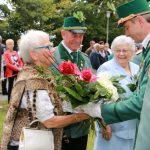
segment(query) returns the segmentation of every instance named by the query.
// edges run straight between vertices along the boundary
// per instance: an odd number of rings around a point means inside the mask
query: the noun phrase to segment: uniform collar
[[[143,59],[145,59],[150,48],[150,32],[145,38],[142,43],[143,47],[142,55]]]
[[[142,43],[143,47],[146,49],[148,44],[150,40],[150,32],[144,39]]]
[[[68,51],[68,49],[66,49],[66,48],[63,44],[63,42],[61,42],[58,46],[59,54],[60,52],[60,57],[61,59],[66,61],[71,60],[72,62],[72,58]],[[77,65],[80,69],[83,69],[85,64],[85,61],[80,51],[78,51],[78,57],[79,57]],[[70,51],[72,52],[71,49]]]
[[[66,46],[63,40],[62,43],[62,44],[68,52],[70,54],[71,52],[75,52],[73,51]],[[77,49],[76,53],[78,51]]]
[[[137,51],[136,54],[137,55],[141,53],[143,49],[141,49]]]

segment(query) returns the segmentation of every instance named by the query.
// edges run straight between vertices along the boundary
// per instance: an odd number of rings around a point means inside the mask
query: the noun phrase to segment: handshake
[[[63,110],[64,112],[79,113],[85,113],[94,118],[102,118],[101,116],[101,112],[100,103],[91,102],[87,104],[81,105],[73,109],[70,102],[64,101],[63,102]]]

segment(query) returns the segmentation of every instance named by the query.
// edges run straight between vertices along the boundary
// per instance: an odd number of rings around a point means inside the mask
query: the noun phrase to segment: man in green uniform
[[[143,105],[142,107],[140,119],[140,123],[139,125],[137,137],[135,146],[135,150],[149,150],[150,148],[150,140],[149,142],[150,136],[150,127],[149,129],[150,123],[150,117],[149,113],[150,109],[150,68],[149,70],[149,77],[145,93],[143,101]]]
[[[66,61],[70,60],[72,62],[76,63],[77,65],[80,69],[92,67],[91,66],[88,56],[80,51],[80,50],[86,29],[84,21],[84,17],[82,16],[76,17],[72,16],[64,19],[63,29],[61,30],[62,40],[56,49],[54,55],[57,62],[59,65],[62,61]],[[66,137],[67,138],[63,138],[62,149],[63,150],[86,150],[87,140],[90,122],[89,124],[89,121],[82,121],[84,122],[77,123],[69,126],[64,129],[64,137]],[[54,69],[56,68],[51,68]]]
[[[121,121],[123,121],[136,118],[140,118],[140,115],[142,107],[144,95],[148,80],[148,73],[147,73],[150,66],[150,21],[150,9],[149,5],[146,0],[133,0],[117,8],[118,14],[121,19],[118,22],[118,24],[123,26],[125,30],[125,34],[132,37],[136,42],[142,42],[143,48],[142,57],[143,55],[142,62],[139,77],[137,90],[134,93],[131,97],[124,101],[108,105],[102,105],[101,110],[102,108],[102,115],[106,123],[113,123]]]
[[[148,71],[150,67],[150,8],[148,2],[145,0],[133,0],[129,2],[125,4],[124,4],[117,8],[117,12],[119,16],[120,20],[118,21],[118,25],[124,27],[125,33],[128,36],[132,37],[137,43],[141,43],[142,41],[143,48],[142,55],[143,59],[141,65],[140,64],[141,67],[139,75],[138,86],[136,90],[131,97],[124,101],[122,101],[115,103],[109,104],[105,104],[101,106],[101,113],[100,111],[100,107],[98,111],[94,111],[97,106],[95,105],[90,105],[86,107],[83,108],[84,112],[88,114],[93,117],[95,117],[102,116],[104,120],[107,124],[110,124],[137,118],[140,119],[141,111],[142,109],[142,114],[140,124],[142,124],[147,125],[144,118],[145,113],[149,114],[149,111],[145,112],[144,107],[145,106],[149,107],[148,102],[147,94],[145,95],[145,91],[147,86],[148,80]],[[144,134],[141,130],[141,125],[140,125],[139,129],[138,138],[136,139],[141,139],[142,136],[142,138],[144,137],[139,134]],[[149,145],[149,149],[145,148],[146,149],[142,148],[141,149],[136,147],[136,150],[149,150],[150,146]],[[143,97],[144,99],[146,104],[142,107],[143,103]],[[144,146],[144,142],[143,142],[141,146]],[[138,142],[137,141],[137,146],[139,146]],[[148,134],[146,130],[145,134]],[[150,133],[148,136],[150,137]],[[146,129],[149,130],[149,128]],[[149,138],[146,139],[149,140]]]

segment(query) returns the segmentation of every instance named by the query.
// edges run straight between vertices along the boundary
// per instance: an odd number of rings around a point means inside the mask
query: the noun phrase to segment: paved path
[[[6,95],[2,95],[1,92],[2,94],[1,90],[2,91],[1,87],[2,89],[1,81],[0,79],[0,109],[4,108],[1,106],[1,101],[7,101],[8,97],[7,99],[8,96]]]
[[[7,101],[7,95],[4,95],[0,94],[0,109],[4,108],[1,106],[1,101]]]
[[[7,95],[2,95],[2,87],[1,83],[2,84],[0,79],[0,101],[3,100],[7,100]]]
[[[7,95],[4,95],[0,94],[0,100],[7,100]]]

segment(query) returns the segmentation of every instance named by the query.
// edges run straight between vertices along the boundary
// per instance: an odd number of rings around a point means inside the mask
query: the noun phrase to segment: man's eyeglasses
[[[43,46],[35,47],[35,49],[40,49],[44,48],[50,50],[54,47],[51,45],[46,45],[48,46]]]

